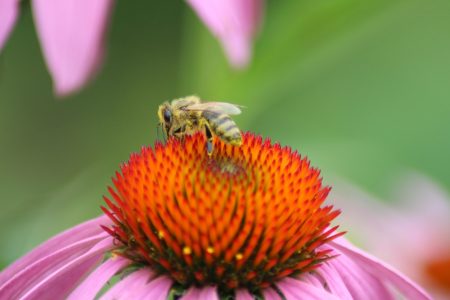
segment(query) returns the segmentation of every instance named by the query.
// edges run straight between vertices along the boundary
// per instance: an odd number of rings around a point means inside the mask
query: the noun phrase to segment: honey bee
[[[207,152],[210,156],[213,151],[213,134],[225,142],[239,147],[242,143],[242,138],[241,133],[236,124],[229,115],[236,115],[241,113],[240,107],[232,104],[223,102],[201,102],[200,98],[196,96],[190,96],[176,99],[170,103],[166,102],[159,106],[158,113],[160,124],[163,128],[167,137],[173,136],[177,138],[182,139],[185,135],[189,135],[199,131],[204,131],[207,138]]]

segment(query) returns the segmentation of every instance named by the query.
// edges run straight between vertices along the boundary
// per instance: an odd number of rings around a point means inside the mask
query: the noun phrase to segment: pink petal
[[[73,265],[64,273],[57,272],[54,277],[50,278],[42,284],[40,283],[28,291],[23,295],[21,295],[21,299],[62,299],[66,297],[69,292],[73,289],[80,280],[85,275],[102,259],[103,255],[99,254],[88,258]]]
[[[131,262],[129,260],[119,256],[116,256],[107,260],[102,264],[93,272],[69,295],[68,300],[87,299],[94,299],[97,294],[103,287],[109,279],[113,276],[121,269]]]
[[[241,289],[236,291],[236,300],[252,300],[254,299],[252,295],[245,289]]]
[[[31,265],[59,251],[61,252],[61,255],[70,255],[80,253],[91,247],[101,239],[108,236],[100,226],[101,225],[108,225],[112,223],[109,218],[105,216],[102,216],[95,219],[83,223],[61,233],[42,244],[15,262],[3,271],[0,274],[0,287],[8,280]],[[76,248],[81,252],[74,252]]]
[[[16,21],[19,10],[19,0],[0,0],[0,53],[7,39],[13,28]]]
[[[193,287],[188,289],[187,293],[186,294],[182,296],[180,300],[219,300],[216,287],[210,286],[209,287],[197,288]]]
[[[53,79],[55,90],[58,95],[65,95],[78,90],[83,87],[94,74],[100,65],[103,55],[103,42],[109,15],[113,4],[113,0],[33,0],[33,9],[36,26],[47,65]]]
[[[341,280],[352,297],[352,299],[384,299],[389,300],[393,298],[392,293],[386,289],[386,285],[384,285],[382,279],[364,269],[351,259],[342,254],[335,249],[335,253],[339,256],[326,263],[331,267],[335,269],[338,276],[335,281]]]
[[[285,298],[291,300],[302,300],[306,299],[315,300],[320,300],[324,299],[331,300],[339,300],[339,298],[323,289],[314,286],[304,282],[289,277],[279,281],[276,285],[281,291]]]
[[[120,299],[163,300],[167,299],[171,287],[174,281],[166,276],[159,276],[155,277],[153,272],[146,267],[131,274],[112,287],[101,299],[104,300],[111,299]]]
[[[101,300],[126,299],[138,299],[137,295],[140,293],[140,289],[148,283],[155,275],[149,268],[143,268],[139,270],[132,273],[117,283],[100,298]]]
[[[307,274],[299,275],[298,278],[307,283],[319,288],[323,288],[325,284],[325,280],[324,280],[318,276],[317,277],[315,273],[313,274]]]
[[[322,285],[323,286],[325,282],[328,289],[329,289],[331,293],[337,296],[342,299],[353,299],[353,298],[344,282],[341,277],[339,273],[327,263],[323,263],[321,267],[317,270],[318,276],[321,276],[323,280]],[[316,278],[316,276],[309,275],[311,276],[304,276],[311,278]],[[338,257],[334,259],[340,259]]]
[[[273,289],[272,288],[268,288],[263,290],[263,296],[265,300],[282,300],[281,296]]]
[[[221,42],[230,62],[234,67],[239,68],[245,67],[248,63],[251,56],[253,39],[260,25],[263,11],[263,0],[229,0],[225,1],[219,0],[186,0],[191,5],[198,15],[210,30]]]
[[[2,295],[5,299],[15,299],[20,297],[38,299],[63,298],[79,282],[80,278],[84,275],[96,264],[102,259],[106,251],[112,247],[112,238],[98,235],[98,237],[88,238],[51,254],[44,258],[29,265],[19,272],[2,286],[0,288]],[[92,240],[98,240],[88,251],[85,244],[91,244]]]
[[[329,243],[329,244],[340,251],[347,256],[358,265],[364,266],[367,272],[371,272],[379,278],[391,283],[408,299],[431,299],[429,295],[425,291],[393,268],[368,254],[354,247],[349,243],[343,239],[336,239]]]
[[[166,276],[158,276],[140,288],[136,296],[136,299],[145,300],[167,300],[171,287],[173,284],[173,280]]]

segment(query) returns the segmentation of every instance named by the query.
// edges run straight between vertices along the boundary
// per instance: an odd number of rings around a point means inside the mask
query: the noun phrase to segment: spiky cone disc
[[[187,137],[182,142],[171,138],[165,145],[157,143],[154,150],[144,146],[139,154],[133,154],[128,162],[123,165],[113,181],[115,189],[110,188],[111,199],[104,197],[108,207],[103,209],[114,222],[113,226],[105,229],[118,240],[115,252],[131,259],[139,265],[149,265],[160,273],[167,274],[182,286],[213,284],[224,290],[232,290],[239,287],[244,287],[252,291],[257,291],[284,277],[310,271],[332,255],[317,248],[341,233],[335,233],[336,227],[329,229],[330,222],[340,213],[331,206],[322,206],[330,188],[322,186],[319,170],[311,167],[309,161],[287,147],[282,147],[247,132],[240,147],[230,145],[216,139],[212,156],[207,155],[204,136],[200,134]]]

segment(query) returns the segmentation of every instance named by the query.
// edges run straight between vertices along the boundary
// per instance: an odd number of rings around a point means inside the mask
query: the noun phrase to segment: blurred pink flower
[[[410,175],[398,185],[394,202],[387,204],[347,184],[337,184],[333,191],[334,204],[342,208],[346,213],[342,215],[341,219],[343,227],[354,229],[350,235],[365,249],[388,262],[418,282],[433,294],[435,299],[450,299],[450,198],[441,188],[424,177],[417,175]]]
[[[19,4],[19,0],[0,0],[0,53],[15,23],[18,14]]]
[[[260,27],[263,11],[263,0],[187,0],[202,20],[215,36],[219,39],[232,66],[239,68],[245,67],[249,63],[252,53],[252,45],[254,37]]]
[[[111,8],[114,3],[113,0],[32,0],[33,12],[37,30],[44,56],[53,81],[56,94],[62,96],[75,92],[84,86],[93,76],[100,66],[104,52],[103,46],[104,36]],[[18,10],[19,0],[0,0],[0,51],[14,23]]]

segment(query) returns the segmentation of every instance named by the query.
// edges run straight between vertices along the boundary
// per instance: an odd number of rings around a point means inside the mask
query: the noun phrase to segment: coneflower
[[[240,148],[216,140],[212,157],[205,152],[205,137],[201,134],[187,137],[182,141],[171,139],[164,145],[157,143],[154,149],[145,146],[139,154],[134,154],[115,176],[103,209],[105,215],[71,229],[48,241],[11,265],[0,274],[0,299],[92,299],[96,297],[103,299],[341,299],[391,299],[403,294],[407,299],[430,299],[422,289],[388,266],[349,244],[331,223],[340,212],[323,204],[330,187],[323,186],[319,170],[311,167],[309,161],[290,149],[247,133]]]

